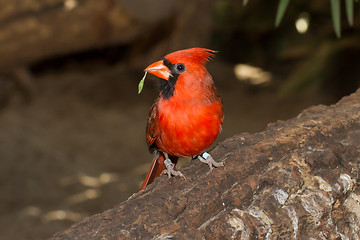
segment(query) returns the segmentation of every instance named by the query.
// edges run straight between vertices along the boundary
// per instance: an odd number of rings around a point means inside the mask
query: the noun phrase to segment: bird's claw
[[[163,173],[168,175],[168,178],[171,178],[171,175],[175,176],[179,176],[185,179],[186,181],[186,177],[179,171],[174,169],[174,165],[171,161],[170,159],[165,159],[164,163],[165,163],[166,168],[163,172]]]
[[[208,164],[208,165],[211,171],[212,169],[213,171],[213,167],[220,167],[224,166],[224,163],[222,162],[216,162],[209,153],[205,152],[203,154],[198,156],[198,159],[202,162]]]

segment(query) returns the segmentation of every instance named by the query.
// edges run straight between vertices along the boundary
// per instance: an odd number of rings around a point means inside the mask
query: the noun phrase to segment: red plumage
[[[221,129],[221,125],[223,121],[223,111],[221,99],[218,95],[212,78],[205,68],[205,63],[212,57],[215,52],[211,50],[202,48],[192,48],[189,49],[177,51],[167,55],[161,60],[149,66],[145,70],[161,79],[159,96],[155,101],[151,109],[146,130],[146,139],[149,149],[156,151],[153,163],[145,180],[141,188],[142,190],[149,184],[166,168],[164,162],[165,157],[163,153],[168,154],[175,165],[178,157],[193,156],[201,153],[213,143]]]

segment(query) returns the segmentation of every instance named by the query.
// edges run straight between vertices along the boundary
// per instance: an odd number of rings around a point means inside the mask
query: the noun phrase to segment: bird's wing
[[[148,147],[151,152],[156,148],[155,142],[158,136],[157,135],[157,123],[156,119],[157,115],[157,101],[156,101],[151,108],[148,119],[146,130],[146,140]]]

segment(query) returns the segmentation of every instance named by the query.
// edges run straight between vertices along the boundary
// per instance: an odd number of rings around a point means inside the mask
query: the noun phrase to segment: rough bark
[[[255,134],[241,133],[219,144],[211,153],[215,159],[225,162],[225,167],[209,171],[208,167],[196,160],[181,169],[187,180],[175,177],[169,179],[164,176],[159,178],[145,190],[134,194],[129,199],[118,206],[105,212],[86,218],[64,231],[57,234],[51,239],[209,239],[357,239],[360,235],[360,193],[359,180],[360,158],[360,90],[332,106],[315,106],[304,111],[296,117],[287,121],[279,121],[269,125],[265,131]]]

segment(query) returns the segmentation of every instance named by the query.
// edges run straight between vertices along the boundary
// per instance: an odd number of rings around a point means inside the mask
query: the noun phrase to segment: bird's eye
[[[180,73],[184,71],[185,69],[185,68],[184,64],[180,63],[178,64],[176,64],[176,69],[178,73]]]

